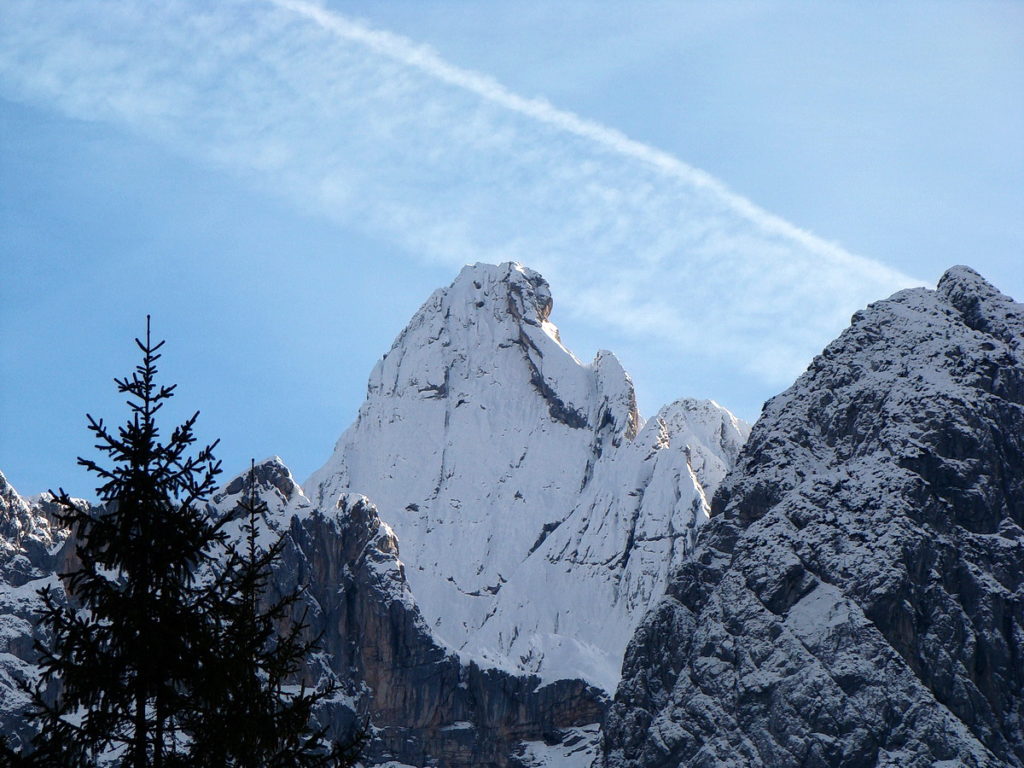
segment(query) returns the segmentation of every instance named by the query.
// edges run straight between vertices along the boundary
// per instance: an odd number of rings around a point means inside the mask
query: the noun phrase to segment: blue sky
[[[91,452],[84,412],[118,422],[125,414],[110,382],[136,362],[131,340],[152,312],[157,333],[167,338],[165,376],[180,385],[174,417],[201,408],[200,437],[219,438],[226,471],[240,471],[250,458],[279,453],[302,479],[322,462],[360,404],[369,370],[420,303],[468,261],[517,258],[551,279],[563,340],[586,361],[599,348],[612,349],[634,377],[645,416],[679,395],[713,397],[749,420],[843,327],[852,310],[905,284],[932,283],[952,263],[970,263],[1009,295],[1024,295],[1024,4],[711,3],[473,3],[235,2],[208,6],[173,2],[158,10],[128,3],[38,4],[14,1],[0,36],[0,339],[0,468],[23,493],[60,485],[91,496],[92,480],[74,467],[75,456]]]

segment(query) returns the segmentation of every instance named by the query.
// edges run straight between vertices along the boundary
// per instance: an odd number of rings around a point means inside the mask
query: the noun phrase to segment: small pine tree
[[[217,620],[213,653],[219,657],[218,663],[207,668],[202,695],[206,702],[200,721],[191,727],[193,764],[219,768],[223,766],[336,766],[340,768],[355,765],[363,738],[359,736],[348,744],[325,744],[325,729],[315,730],[310,724],[316,705],[339,690],[335,683],[317,689],[289,683],[297,677],[304,661],[317,651],[319,638],[308,639],[305,616],[281,632],[303,593],[299,588],[265,605],[271,573],[285,545],[283,535],[265,549],[258,543],[267,508],[257,496],[254,463],[247,476],[246,493],[232,517],[242,521],[242,546],[232,545],[209,604]]]

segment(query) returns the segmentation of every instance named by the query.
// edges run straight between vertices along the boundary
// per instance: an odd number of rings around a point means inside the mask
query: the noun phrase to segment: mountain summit
[[[936,290],[905,290],[854,315],[851,326],[816,359],[792,387],[768,403],[734,469],[719,491],[693,556],[670,576],[665,600],[644,620],[628,652],[618,693],[605,727],[605,765],[612,768],[742,765],[924,768],[928,766],[1022,766],[1024,756],[1024,306],[1006,298],[968,267],[955,267],[942,277]]]
[[[359,492],[373,500],[400,540],[408,582],[427,623],[443,643],[482,663],[553,678],[580,677],[611,690],[617,681],[621,656],[636,621],[660,591],[673,547],[680,552],[705,514],[707,490],[687,462],[721,467],[707,477],[718,482],[746,436],[746,427],[717,405],[678,407],[671,418],[659,418],[643,436],[631,380],[611,353],[600,351],[590,364],[582,364],[564,345],[549,318],[553,304],[549,287],[540,274],[516,264],[466,266],[450,286],[432,294],[370,375],[367,398],[354,424],[341,437],[330,460],[304,484],[315,504],[328,506],[340,492]],[[643,495],[654,476],[655,457],[665,454],[658,476],[659,505]],[[691,439],[673,442],[673,432]]]

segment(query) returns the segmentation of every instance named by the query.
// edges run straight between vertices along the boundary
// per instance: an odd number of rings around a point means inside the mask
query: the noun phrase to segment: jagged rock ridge
[[[59,582],[56,575],[67,562],[66,542],[69,532],[56,523],[54,506],[48,494],[29,499],[23,499],[0,472],[0,731],[20,739],[30,732],[20,713],[30,700],[19,686],[33,678],[36,655],[33,645],[37,637],[36,623],[39,610],[44,606],[36,591],[46,584],[55,585]]]
[[[357,494],[340,494],[332,509],[316,508],[309,502],[285,465],[276,457],[256,465],[255,496],[268,505],[269,530],[284,535],[285,547],[274,577],[274,597],[289,593],[298,586],[306,586],[302,603],[294,608],[309,624],[309,634],[322,637],[323,653],[310,660],[307,677],[316,681],[327,675],[344,684],[344,694],[319,713],[334,734],[345,735],[362,716],[368,716],[372,731],[364,763],[383,764],[392,761],[410,765],[477,766],[514,766],[523,741],[558,741],[559,735],[599,721],[606,703],[601,692],[575,680],[543,685],[537,677],[519,676],[462,662],[453,652],[437,643],[420,614],[406,579],[396,536],[367,498]],[[232,509],[249,490],[247,472],[227,483],[214,502],[224,513]]]
[[[462,662],[451,650],[438,645],[420,615],[405,579],[396,537],[367,498],[353,494],[340,496],[332,510],[314,509],[280,458],[274,457],[255,465],[251,488],[247,471],[227,482],[212,500],[221,515],[229,512],[251,492],[267,506],[264,545],[283,535],[284,549],[271,581],[268,602],[303,586],[302,600],[294,606],[294,619],[307,621],[309,638],[321,637],[322,651],[309,659],[301,674],[306,684],[341,683],[342,691],[321,706],[315,717],[334,736],[347,739],[366,717],[372,729],[363,762],[368,765],[396,763],[467,768],[484,765],[512,768],[531,765],[529,745],[566,743],[564,750],[571,753],[583,732],[591,745],[607,699],[602,692],[580,681],[564,680],[545,685],[538,677],[519,676]],[[54,511],[47,497],[25,501],[0,477],[0,523],[9,534],[0,564],[6,577],[0,585],[0,732],[12,737],[16,747],[32,734],[22,714],[29,701],[17,685],[34,677],[35,616],[42,605],[36,591],[45,584],[62,594],[62,585],[55,572],[65,571],[74,546],[65,529],[52,525]],[[240,525],[230,522],[228,531],[241,536]]]
[[[603,732],[604,765],[610,768],[674,768],[681,766],[1022,766],[1024,758],[1024,306],[1009,300],[967,267],[948,270],[935,290],[905,290],[856,314],[850,327],[819,356],[794,386],[768,403],[733,471],[714,498],[712,520],[702,529],[694,556],[672,574],[664,601],[646,617],[627,651],[622,680]]]

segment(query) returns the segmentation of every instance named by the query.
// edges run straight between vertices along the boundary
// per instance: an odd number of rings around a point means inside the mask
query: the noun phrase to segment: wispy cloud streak
[[[113,122],[188,155],[249,175],[305,208],[399,244],[414,255],[456,266],[467,261],[519,260],[544,272],[557,286],[562,308],[596,323],[667,341],[684,353],[725,357],[773,382],[783,383],[864,304],[916,282],[880,263],[850,254],[764,211],[678,159],[539,100],[523,98],[485,76],[452,66],[427,47],[347,19],[300,0],[242,0],[204,8],[174,1],[159,5],[107,2],[41,4],[9,1],[0,30],[0,73],[4,95],[55,107],[75,117]]]

